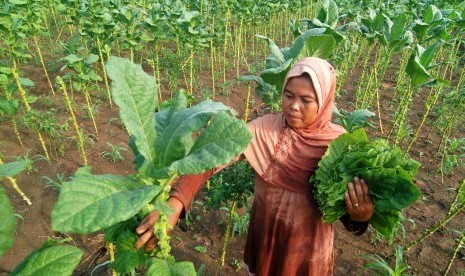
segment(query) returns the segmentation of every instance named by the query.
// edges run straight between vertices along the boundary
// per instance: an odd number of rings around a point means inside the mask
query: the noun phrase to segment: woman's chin
[[[300,119],[292,118],[286,118],[286,121],[289,126],[296,129],[302,127],[302,123]]]

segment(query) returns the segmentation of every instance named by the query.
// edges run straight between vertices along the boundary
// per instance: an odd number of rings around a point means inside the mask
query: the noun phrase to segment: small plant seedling
[[[239,260],[235,259],[231,262],[231,266],[237,271],[239,271],[240,270],[242,266],[242,262]]]
[[[101,158],[107,158],[113,163],[115,163],[120,162],[124,160],[124,158],[122,154],[122,151],[127,151],[127,149],[126,148],[111,144],[112,143],[107,142],[107,144],[110,148],[110,151],[103,151],[100,155]]]
[[[374,261],[363,265],[362,270],[370,270],[376,273],[375,275],[403,276],[407,276],[411,275],[405,272],[411,268],[403,262],[403,247],[396,245],[396,250],[394,254],[395,256],[395,266],[391,267],[387,261],[383,258],[377,254],[369,255],[362,255],[366,259]]]
[[[196,246],[194,249],[198,252],[202,253],[206,253],[207,251],[206,247],[204,246]]]
[[[41,177],[47,181],[47,186],[46,184],[45,188],[50,187],[59,191],[60,191],[62,187],[64,182],[66,182],[69,178],[64,176],[64,173],[60,174],[57,174],[56,177],[57,180],[56,181],[53,179],[47,176],[45,176]]]

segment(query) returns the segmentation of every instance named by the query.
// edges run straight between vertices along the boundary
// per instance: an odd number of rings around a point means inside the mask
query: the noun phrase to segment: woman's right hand
[[[136,232],[139,236],[139,238],[135,244],[135,248],[138,249],[145,245],[145,251],[148,252],[152,250],[156,247],[158,241],[154,233],[154,225],[158,219],[158,211],[152,211],[142,220],[138,228],[136,228]],[[167,204],[175,211],[169,217],[169,224],[173,227],[175,226],[179,218],[184,207],[181,201],[174,197],[169,197]],[[170,229],[166,230],[170,232]]]

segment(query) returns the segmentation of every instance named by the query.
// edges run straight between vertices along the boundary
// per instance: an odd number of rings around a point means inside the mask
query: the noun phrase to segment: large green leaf
[[[3,97],[0,96],[0,111],[4,112],[6,115],[10,116],[14,116],[17,112],[19,104],[19,101],[15,99],[8,100]]]
[[[274,68],[268,68],[261,72],[260,76],[264,81],[273,86],[275,86],[276,90],[281,95],[283,88],[284,81],[287,73],[290,69],[291,65],[294,63],[294,59],[290,59],[285,62],[285,63],[278,67]]]
[[[326,59],[330,57],[333,51],[336,46],[336,41],[333,36],[329,35],[321,35],[319,36],[309,37],[304,44],[305,45],[301,53],[301,57],[308,57],[310,56],[319,57],[323,59]]]
[[[177,161],[173,162],[169,169],[180,175],[189,174],[196,174],[224,164],[230,161],[245,149],[252,138],[251,134],[243,121],[223,113],[220,113],[217,117],[212,120],[206,129],[195,142],[188,155],[184,158]]]
[[[378,212],[376,208],[370,221],[370,223],[374,229],[385,237],[386,237],[389,243],[391,243],[394,237],[394,233],[398,226],[398,224],[401,215],[399,211],[385,212]]]
[[[61,276],[72,275],[74,268],[78,265],[83,254],[81,250],[73,246],[67,245],[56,245],[57,243],[51,240],[46,242],[40,247],[35,250],[20,264],[9,274],[12,276],[20,275],[21,276]]]
[[[22,160],[12,161],[14,162],[5,163],[0,165],[0,180],[3,178],[8,177],[12,177],[20,173],[27,168],[31,166],[31,161],[28,159],[20,159]]]
[[[402,38],[406,30],[405,31],[405,26],[407,22],[407,15],[404,13],[402,13],[396,17],[393,22],[390,33],[389,38],[389,43],[391,43]]]
[[[435,56],[437,51],[441,45],[441,43],[439,42],[437,42],[430,45],[423,51],[419,51],[420,61],[422,65],[423,66],[428,69],[430,68],[430,65],[433,60]]]
[[[261,77],[250,75],[241,76],[239,80],[248,82],[255,81],[257,85],[255,88],[255,92],[259,95],[264,103],[272,108],[273,111],[277,111],[281,109],[281,91],[277,91],[275,86],[273,86],[264,81]]]
[[[326,0],[322,1],[322,6],[319,12],[317,17],[319,21],[323,22],[333,27],[336,25],[339,17],[338,12],[338,8],[336,4],[333,0]]]
[[[341,122],[342,126],[349,132],[352,132],[359,128],[364,127],[368,125],[368,120],[375,115],[374,113],[366,109],[358,109],[351,112],[342,118]]]
[[[144,157],[144,163],[138,171],[147,176],[155,177],[154,175],[155,167],[153,163],[156,155],[155,147],[156,143],[155,122],[154,116],[157,100],[157,87],[155,79],[144,72],[140,66],[133,63],[127,59],[112,57],[107,64],[108,75],[112,80],[112,93],[115,103],[118,105],[121,119],[128,130],[135,138],[135,144],[139,153]]]
[[[280,49],[275,43],[272,39],[269,38],[262,35],[256,35],[256,37],[266,40],[267,42],[268,47],[271,53],[275,58],[277,60],[281,63],[280,64],[284,63],[286,61]]]
[[[196,274],[195,268],[191,262],[176,262],[172,260],[164,260],[155,258],[148,261],[148,268],[145,275],[148,276],[195,276]]]
[[[13,242],[14,233],[16,228],[16,221],[13,209],[9,200],[4,191],[2,187],[0,187],[0,222],[1,220],[0,227],[0,257],[12,246]]]
[[[423,66],[420,60],[420,57],[421,53],[425,50],[419,45],[417,45],[416,51],[412,53],[408,61],[406,69],[407,74],[410,76],[412,84],[415,86],[419,86],[427,81],[431,76],[427,69]]]
[[[121,221],[127,220],[136,214],[141,208],[152,200],[160,191],[160,187],[153,185],[146,185],[137,181],[130,176],[106,175],[93,175],[85,173],[78,173],[71,181],[64,184],[61,190],[57,201],[52,212],[52,228],[57,231],[76,233],[91,233],[95,231],[107,228]]]
[[[174,162],[185,157],[191,149],[194,144],[194,140],[193,133],[205,127],[210,120],[212,115],[222,111],[226,111],[230,110],[226,105],[207,100],[189,108],[184,109],[177,111],[173,111],[173,108],[177,109],[177,104],[173,105],[169,113],[161,116],[169,116],[163,120],[157,120],[157,134],[159,138],[157,141],[157,147],[156,166],[159,170],[169,166]],[[155,115],[157,118],[158,114]]]
[[[300,54],[304,46],[305,41],[309,38],[309,37],[322,35],[326,30],[326,28],[314,28],[305,32],[297,38],[293,44],[290,48],[289,53],[286,59],[296,59]]]
[[[121,232],[118,236],[116,243],[117,254],[114,261],[112,262],[111,267],[117,272],[123,274],[134,272],[137,267],[144,264],[148,258],[148,254],[144,252],[144,248],[136,249],[135,250],[134,245],[139,237],[133,230],[126,229],[125,231]]]

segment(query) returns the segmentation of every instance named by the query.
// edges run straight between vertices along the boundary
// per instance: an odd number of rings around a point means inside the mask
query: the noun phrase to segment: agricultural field
[[[348,233],[340,222],[335,221],[335,275],[465,275],[465,69],[465,3],[461,1],[308,1],[292,0],[272,1],[162,0],[158,1],[106,0],[4,0],[0,18],[0,275],[120,275],[203,275],[246,275],[241,266],[253,189],[251,168],[244,163],[234,165],[214,176],[196,198],[190,211],[168,237],[165,233],[169,211],[165,202],[172,182],[180,175],[199,173],[227,163],[244,150],[251,138],[244,123],[266,113],[279,111],[283,80],[291,65],[302,56],[318,56],[329,60],[336,69],[338,80],[334,120],[351,132],[362,126],[370,139],[382,138],[401,150],[403,158],[409,157],[421,164],[414,180],[422,195],[396,219],[393,236],[387,239],[372,227],[360,238]],[[142,218],[153,208],[161,211],[160,219],[154,229],[160,244],[151,256],[132,247],[137,238],[134,230]]]

